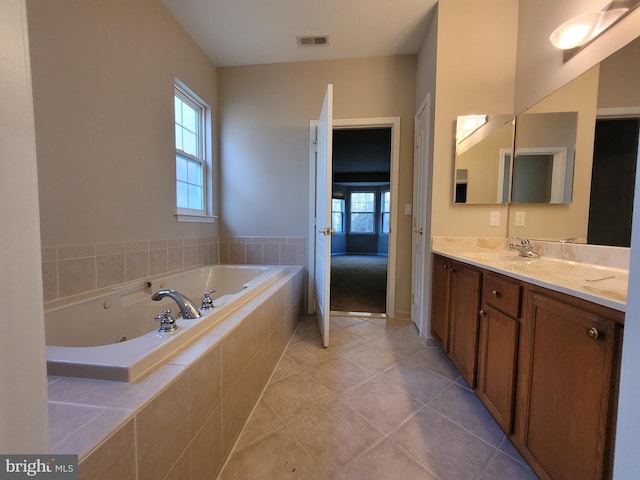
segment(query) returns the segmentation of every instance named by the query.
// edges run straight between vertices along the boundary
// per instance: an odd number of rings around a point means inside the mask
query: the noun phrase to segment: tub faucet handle
[[[159,321],[160,325],[159,332],[163,333],[175,331],[178,327],[175,320],[177,320],[171,315],[171,311],[169,309],[165,309],[154,317],[155,321]]]
[[[214,309],[213,299],[211,299],[210,295],[216,292],[215,288],[210,290],[204,293],[204,297],[202,301],[201,309],[204,310]]]

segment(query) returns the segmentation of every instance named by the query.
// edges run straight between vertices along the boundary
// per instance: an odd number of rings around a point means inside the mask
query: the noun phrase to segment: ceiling
[[[229,66],[381,56],[418,53],[437,0],[161,0],[164,4],[209,57],[216,66]],[[323,46],[299,47],[295,37],[307,35],[329,35],[329,45]]]

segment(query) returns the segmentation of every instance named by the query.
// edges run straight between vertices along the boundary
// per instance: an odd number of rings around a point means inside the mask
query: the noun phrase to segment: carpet
[[[387,263],[388,259],[384,256],[364,255],[341,255],[331,257],[331,278],[330,307],[332,311],[352,312],[386,313]]]

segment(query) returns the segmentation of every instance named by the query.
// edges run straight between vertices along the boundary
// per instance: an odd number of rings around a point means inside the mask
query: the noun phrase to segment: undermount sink
[[[464,256],[473,259],[477,260],[494,261],[524,261],[531,260],[531,258],[508,253],[481,252],[469,252],[464,254]]]

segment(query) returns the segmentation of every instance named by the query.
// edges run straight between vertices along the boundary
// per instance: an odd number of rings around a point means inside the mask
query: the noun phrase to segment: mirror
[[[454,204],[496,204],[508,202],[511,171],[511,156],[513,141],[513,114],[488,115],[458,116],[456,124],[456,141],[454,169]],[[480,126],[474,125],[468,129],[470,117],[480,117],[484,122]]]
[[[553,112],[551,113],[527,113],[517,117],[516,124],[515,156],[513,166],[512,203],[570,203],[572,198],[573,178],[578,112]]]
[[[577,116],[571,203],[555,203],[537,204],[519,203],[510,205],[508,229],[508,236],[547,240],[565,240],[603,245],[629,246],[636,162],[638,155],[638,132],[640,125],[640,37],[555,92],[518,117],[516,124],[516,155],[523,142],[520,137],[523,125],[529,115],[567,113]],[[625,120],[625,126],[619,123],[612,126],[610,122]],[[610,139],[610,131],[616,132],[618,136]]]

